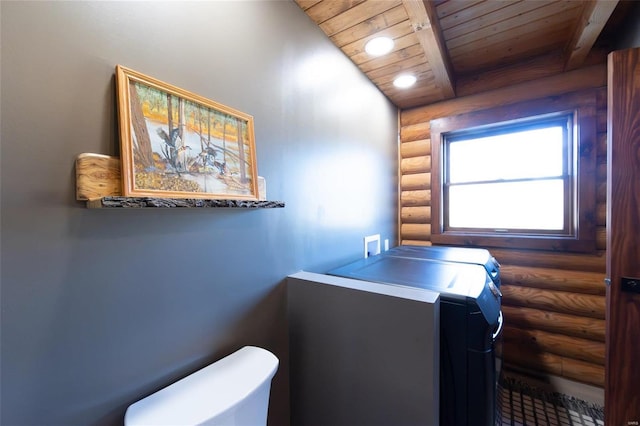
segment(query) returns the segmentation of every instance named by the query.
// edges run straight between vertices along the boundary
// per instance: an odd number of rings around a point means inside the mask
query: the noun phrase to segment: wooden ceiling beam
[[[447,99],[455,97],[453,73],[443,37],[439,25],[436,13],[435,8],[431,1],[402,0],[412,26],[427,59],[433,71],[436,86],[440,89],[443,99]]]
[[[605,25],[618,3],[618,0],[592,0],[586,2],[581,16],[574,31],[571,39],[565,49],[566,58],[565,67],[565,71],[571,70],[580,67],[583,63]]]

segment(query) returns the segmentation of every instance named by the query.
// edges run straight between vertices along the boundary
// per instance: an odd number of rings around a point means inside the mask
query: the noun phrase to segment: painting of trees
[[[143,168],[148,168],[153,164],[153,160],[151,144],[149,134],[145,124],[145,120],[135,83],[130,86],[131,106],[131,113],[132,117],[131,124],[135,135],[134,152],[134,156],[139,162]]]
[[[130,131],[121,133],[123,160],[123,168],[128,168],[129,174],[124,174],[125,193],[132,193],[158,196],[210,198],[257,198],[257,174],[252,117],[240,112],[125,68],[118,66],[118,96],[127,100],[124,104],[128,109],[123,116]],[[128,80],[132,74],[136,80]]]
[[[240,169],[241,176],[240,179],[241,182],[246,182],[246,170],[244,166],[245,162],[244,156],[244,147],[243,126],[243,122],[237,117],[235,117],[236,122],[238,150],[239,162],[241,166]]]

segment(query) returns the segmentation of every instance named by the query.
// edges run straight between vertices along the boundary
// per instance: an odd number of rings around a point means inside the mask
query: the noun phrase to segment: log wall
[[[542,374],[551,374],[587,384],[604,387],[605,322],[605,264],[606,236],[607,74],[606,65],[596,65],[566,73],[400,112],[400,147],[399,227],[400,243],[404,245],[431,245],[431,157],[430,120],[524,101],[556,96],[582,90],[595,90],[597,102],[597,164],[596,185],[597,253],[583,254],[520,250],[503,248],[490,250],[502,266],[504,328],[502,354],[505,364]]]

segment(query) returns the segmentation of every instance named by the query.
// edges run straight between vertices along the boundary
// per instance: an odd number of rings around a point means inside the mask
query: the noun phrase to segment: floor
[[[518,379],[505,378],[499,382],[497,403],[499,411],[497,426],[529,426],[542,425],[565,426],[604,426],[604,417],[603,408],[599,405],[561,394],[541,389]]]

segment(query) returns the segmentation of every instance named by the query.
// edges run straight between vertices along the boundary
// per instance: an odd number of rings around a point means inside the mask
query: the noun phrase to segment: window
[[[573,230],[571,220],[574,195],[572,181],[573,167],[572,114],[564,114],[559,117],[541,118],[483,129],[447,134],[444,138],[444,174],[443,197],[447,206],[444,217],[444,229],[488,230],[498,232],[527,232],[533,234],[558,234],[569,235]],[[476,209],[481,205],[485,205],[488,200],[510,200],[496,209]]]
[[[447,244],[546,249],[568,251],[587,251],[595,249],[595,224],[593,219],[595,210],[595,153],[593,148],[595,136],[595,97],[577,94],[558,99],[544,100],[431,121],[433,158],[432,183],[432,242]]]

